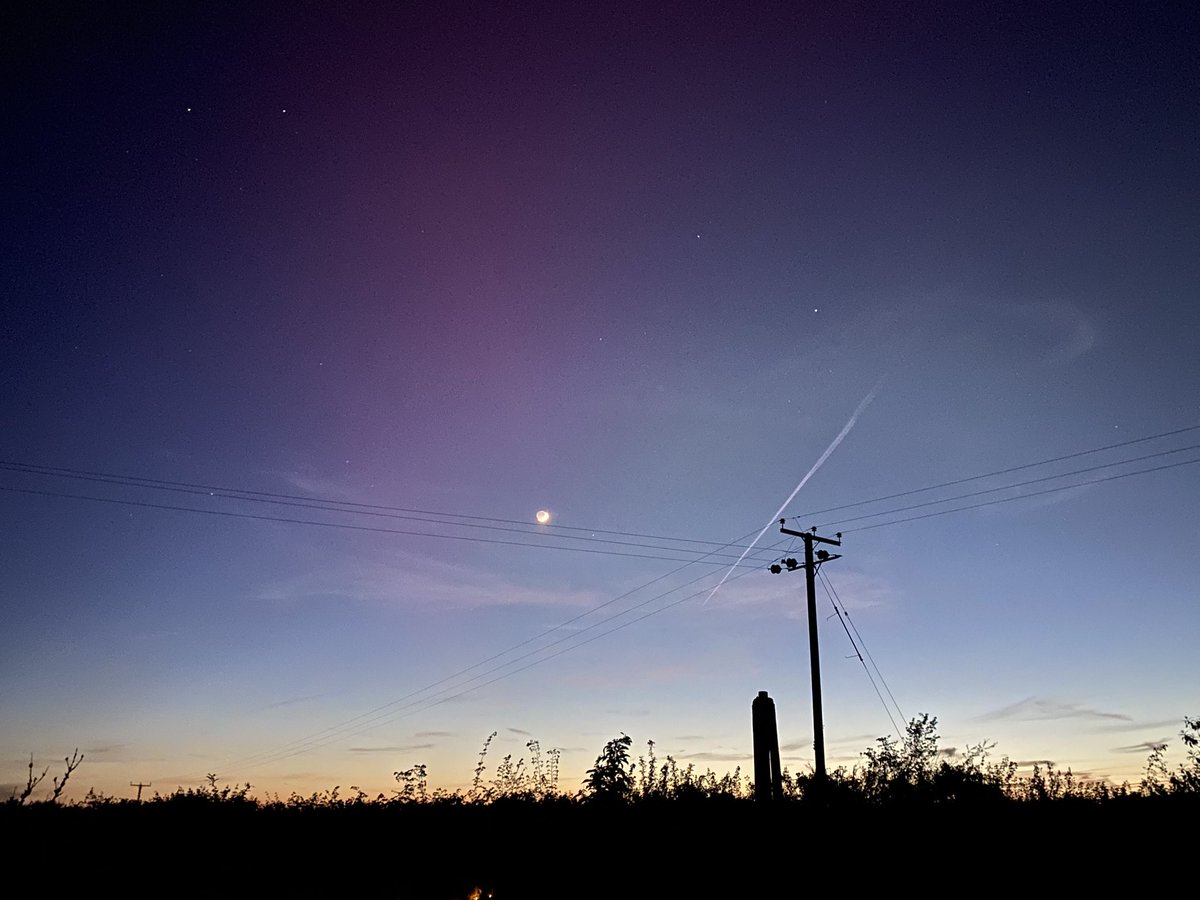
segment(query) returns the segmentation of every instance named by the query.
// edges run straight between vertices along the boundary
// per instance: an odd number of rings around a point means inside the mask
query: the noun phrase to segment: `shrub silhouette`
[[[1193,718],[1184,717],[1184,728],[1179,732],[1186,749],[1186,763],[1180,764],[1178,770],[1170,775],[1169,781],[1172,792],[1194,794],[1200,793],[1200,717]]]
[[[1063,801],[1098,803],[1160,797],[1187,797],[1190,803],[1200,794],[1200,717],[1185,717],[1179,734],[1186,754],[1184,760],[1171,769],[1165,743],[1152,747],[1141,782],[1136,786],[1086,779],[1047,763],[1035,764],[1031,773],[1022,777],[1008,756],[993,760],[987,741],[966,748],[965,752],[949,756],[939,749],[938,718],[925,713],[909,721],[901,738],[882,737],[863,751],[860,765],[832,769],[817,792],[813,774],[783,772],[783,804],[816,799],[821,806],[861,806],[1047,804]],[[723,775],[655,755],[655,741],[647,741],[647,754],[631,761],[632,738],[624,733],[606,742],[576,793],[559,788],[559,750],[542,751],[538,740],[527,741],[528,758],[506,755],[488,778],[487,754],[496,735],[494,731],[484,742],[469,790],[429,789],[429,768],[423,763],[393,772],[399,789],[371,798],[354,785],[343,799],[337,787],[305,797],[293,793],[289,798],[252,796],[250,784],[220,785],[216,774],[208,774],[203,785],[152,796],[142,807],[172,806],[182,810],[220,807],[247,810],[327,810],[353,808],[490,806],[494,804],[564,808],[586,802],[607,805],[655,805],[682,802],[739,801],[752,797],[752,786],[739,768]],[[30,800],[49,772],[37,773],[31,758],[27,780],[1,806],[6,808],[67,806],[96,810],[125,806],[127,801],[90,791],[81,801],[59,802],[68,780],[84,758],[76,750],[44,803]]]
[[[629,760],[629,751],[633,740],[623,732],[620,737],[608,741],[597,758],[593,767],[588,770],[584,783],[587,794],[592,800],[603,802],[618,802],[628,800],[633,792],[633,772]]]
[[[933,781],[938,750],[937,719],[925,713],[908,723],[903,741],[899,743],[889,736],[877,738],[878,747],[866,749],[863,753],[866,761],[861,777],[861,790],[867,799],[879,801],[909,800],[929,794]]]
[[[40,775],[34,775],[34,761],[31,753],[28,768],[28,776],[26,784],[19,793],[14,789],[7,802],[12,805],[22,806],[32,795],[35,790],[44,780],[49,771],[49,766],[45,767]],[[84,760],[77,747],[72,756],[64,758],[65,769],[62,778],[54,777],[52,781],[53,786],[50,797],[45,801],[53,804],[58,802],[71,775]]]

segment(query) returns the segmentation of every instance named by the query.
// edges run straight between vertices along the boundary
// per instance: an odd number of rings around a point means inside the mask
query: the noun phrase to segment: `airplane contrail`
[[[799,492],[836,449],[854,426],[862,413],[875,397],[883,382],[882,378],[861,401],[843,428],[802,479],[777,511],[749,545],[742,552],[740,556],[706,598],[702,605],[706,605],[770,527],[778,521],[780,516]]]

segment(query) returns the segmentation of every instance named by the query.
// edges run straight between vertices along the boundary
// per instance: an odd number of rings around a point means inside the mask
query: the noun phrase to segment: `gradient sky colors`
[[[498,730],[493,756],[560,747],[568,789],[617,732],[720,772],[750,763],[750,702],[760,689],[775,697],[788,765],[812,761],[801,578],[753,569],[702,601],[730,564],[688,567],[485,666],[567,639],[429,705],[417,691],[671,572],[680,562],[548,549],[574,535],[678,548],[673,542],[600,530],[724,542],[758,532],[876,384],[878,396],[787,513],[847,537],[828,573],[905,715],[936,714],[948,748],[994,739],[998,753],[1136,781],[1149,744],[1173,738],[1184,715],[1200,714],[1198,463],[859,532],[939,507],[850,522],[857,515],[1173,450],[1177,453],[1075,476],[1073,482],[1200,459],[1200,430],[861,509],[809,513],[1200,424],[1200,86],[1196,12],[1181,3],[611,5],[585,13],[552,4],[396,11],[387,5],[264,4],[56,7],[6,16],[4,267],[0,460],[0,578],[0,782],[22,780],[30,751],[43,765],[81,748],[77,786],[126,795],[133,780],[168,791],[212,773],[280,794],[351,784],[386,791],[394,770],[426,762],[434,784],[466,784],[482,739]],[[891,724],[835,618],[822,624],[827,754],[845,765]],[[432,511],[443,525],[230,497],[220,488]],[[191,494],[34,472],[29,465],[211,486]],[[293,743],[407,697],[320,746]],[[575,546],[686,560],[680,552],[575,541]],[[579,642],[694,593],[695,597],[584,645]],[[393,533],[399,530],[528,542],[526,546]],[[212,513],[332,522],[377,532]],[[645,602],[607,627],[582,628]]]

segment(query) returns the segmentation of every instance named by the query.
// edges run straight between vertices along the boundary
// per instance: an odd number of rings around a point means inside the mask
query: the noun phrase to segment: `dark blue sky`
[[[550,544],[554,528],[527,535],[352,514],[52,476],[43,467],[514,520],[551,508],[556,526],[726,541],[762,527],[876,383],[877,397],[788,514],[847,504],[1196,425],[1200,408],[1196,13],[1181,4],[856,4],[627,7],[332,11],[319,4],[183,5],[154,11],[48,5],[6,15],[4,267],[5,325],[0,337],[4,651],[0,780],[18,777],[29,750],[51,759],[80,744],[97,785],[147,778],[184,781],[214,770],[280,790],[378,781],[418,760],[447,784],[466,779],[477,742],[492,729],[562,747],[572,778],[618,730],[721,769],[748,760],[748,701],[763,688],[776,697],[793,767],[805,765],[807,674],[797,586],[759,572],[496,683],[293,758],[281,747],[421,688],[670,571],[670,562],[214,515],[226,512]],[[1169,736],[1195,705],[1197,466],[1188,465],[913,522],[838,521],[888,504],[816,517],[849,538],[832,577],[907,714],[934,712],[952,745],[993,737],[1016,759],[1053,759],[1100,776],[1133,777],[1144,761],[1130,747]],[[847,762],[889,723],[835,619],[826,623],[830,760]],[[1075,482],[1194,459],[1195,431],[889,504],[894,506],[1175,450],[1179,453],[1073,476]],[[648,589],[593,615],[661,608]],[[681,553],[580,542],[577,546],[681,558]],[[704,572],[696,566],[656,585],[660,591]]]

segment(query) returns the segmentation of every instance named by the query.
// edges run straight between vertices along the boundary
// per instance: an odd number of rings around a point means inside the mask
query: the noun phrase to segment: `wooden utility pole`
[[[142,789],[146,787],[152,786],[151,783],[141,783],[140,781],[136,783],[132,782],[128,784],[137,788],[137,802],[141,802]]]
[[[817,536],[814,528],[807,532],[794,531],[784,527],[786,520],[780,519],[781,533],[804,540],[805,554],[804,563],[800,564],[794,559],[785,559],[782,564],[771,565],[770,571],[777,574],[785,569],[792,572],[797,568],[804,568],[806,575],[807,603],[814,737],[815,773],[817,781],[824,781],[826,773],[823,733],[823,719],[821,695],[819,654],[816,609],[815,580],[817,568],[823,563],[841,557],[822,549],[814,551],[814,544],[841,545],[841,533],[837,534],[837,540]]]

